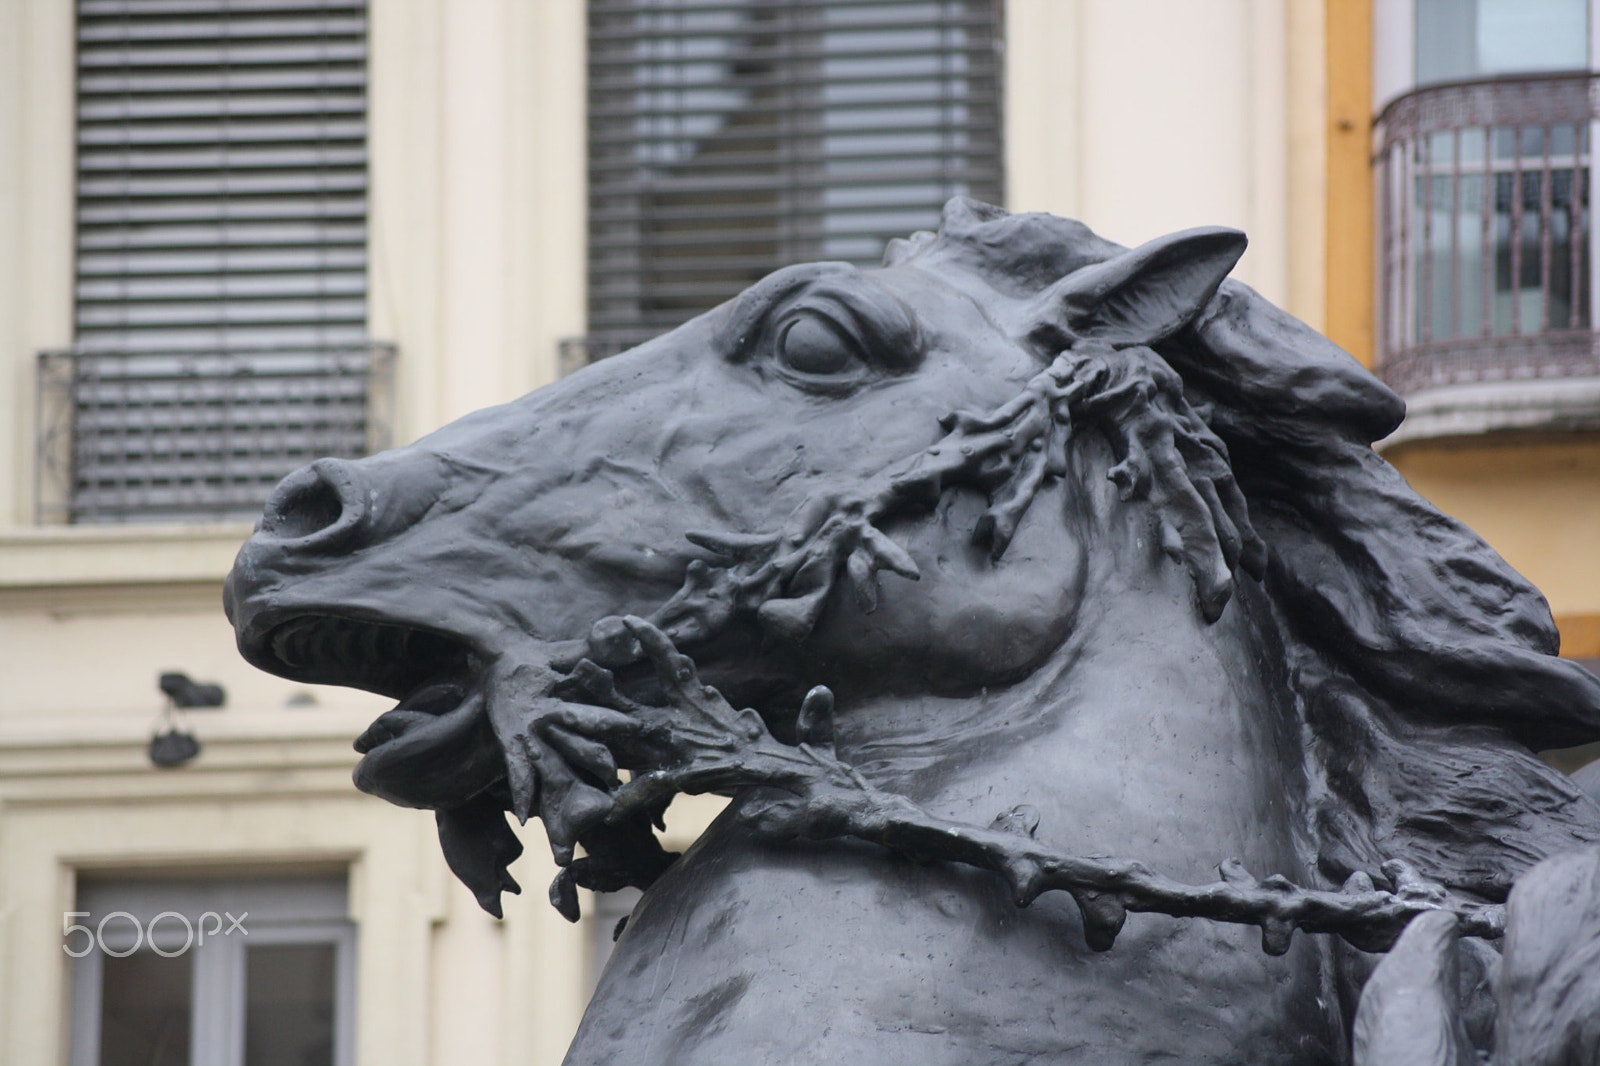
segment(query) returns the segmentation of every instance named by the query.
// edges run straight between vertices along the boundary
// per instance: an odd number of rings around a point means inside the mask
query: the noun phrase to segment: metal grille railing
[[[1600,350],[1592,329],[1590,183],[1592,124],[1599,115],[1600,79],[1583,73],[1490,79],[1424,88],[1396,100],[1379,116],[1375,159],[1380,227],[1379,374],[1402,394],[1437,385],[1516,379],[1600,375]]]
[[[79,523],[248,520],[258,516],[275,483],[297,467],[321,457],[357,458],[390,445],[394,347],[369,344],[339,348],[280,349],[221,353],[60,351],[41,353],[38,398],[37,506],[42,521]]]
[[[659,334],[732,296],[774,269],[795,262],[820,259],[875,263],[888,239],[935,226],[944,201],[961,194],[996,202],[1001,198],[999,0],[589,0],[589,336],[568,347],[600,358]]]

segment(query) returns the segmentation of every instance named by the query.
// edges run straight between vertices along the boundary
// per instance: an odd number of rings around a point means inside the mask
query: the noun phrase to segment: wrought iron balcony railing
[[[1375,160],[1379,223],[1379,374],[1401,394],[1463,384],[1600,377],[1600,352],[1593,327],[1594,250],[1591,243],[1590,172],[1594,123],[1600,115],[1600,76],[1580,73],[1481,80],[1420,89],[1392,102],[1379,117]]]
[[[220,521],[255,518],[276,482],[298,466],[322,456],[355,458],[389,446],[394,348],[391,344],[210,352],[51,351],[39,354],[37,496],[41,522]]]

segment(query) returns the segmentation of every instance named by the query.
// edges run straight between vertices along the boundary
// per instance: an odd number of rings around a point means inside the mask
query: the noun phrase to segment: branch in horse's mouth
[[[754,831],[773,839],[857,837],[919,859],[957,862],[992,871],[1005,879],[1018,906],[1027,906],[1046,891],[1066,891],[1078,904],[1087,943],[1096,950],[1110,950],[1129,910],[1260,926],[1264,951],[1277,956],[1288,951],[1294,930],[1340,934],[1362,951],[1387,951],[1414,916],[1436,910],[1453,913],[1463,935],[1497,937],[1504,933],[1505,907],[1450,899],[1444,887],[1427,881],[1404,861],[1390,860],[1380,870],[1393,889],[1378,889],[1367,873],[1354,874],[1340,891],[1301,888],[1279,875],[1257,880],[1235,859],[1221,863],[1218,883],[1192,885],[1172,880],[1135,861],[1068,855],[1035,838],[1039,815],[1027,806],[1004,812],[988,827],[946,819],[895,793],[881,790],[835,754],[827,722],[834,706],[831,692],[819,687],[807,695],[798,718],[796,746],[777,742],[754,711],[736,711],[716,689],[703,684],[692,660],[679,652],[665,634],[641,618],[624,620],[650,657],[673,704],[672,708],[632,708],[609,692],[609,674],[596,665],[576,672],[601,705],[611,703],[635,717],[655,716],[661,723],[655,764],[615,791],[608,821],[624,821],[658,809],[676,793],[748,793],[735,816]],[[552,890],[552,901],[572,902],[581,875],[565,863]],[[576,918],[575,904],[562,912]]]

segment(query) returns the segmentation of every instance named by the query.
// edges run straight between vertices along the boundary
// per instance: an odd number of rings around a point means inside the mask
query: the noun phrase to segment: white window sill
[[[222,581],[242,544],[252,531],[246,523],[170,525],[106,525],[15,527],[0,530],[0,589],[42,589],[65,586],[175,584]]]

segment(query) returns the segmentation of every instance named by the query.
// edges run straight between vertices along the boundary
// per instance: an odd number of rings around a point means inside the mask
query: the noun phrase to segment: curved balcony
[[[1488,79],[1419,89],[1392,102],[1378,118],[1375,164],[1380,232],[1378,373],[1408,401],[1408,421],[1386,443],[1507,430],[1548,431],[1600,429],[1600,340],[1593,327],[1594,250],[1591,240],[1589,171],[1594,124],[1600,112],[1600,76],[1582,73]]]

